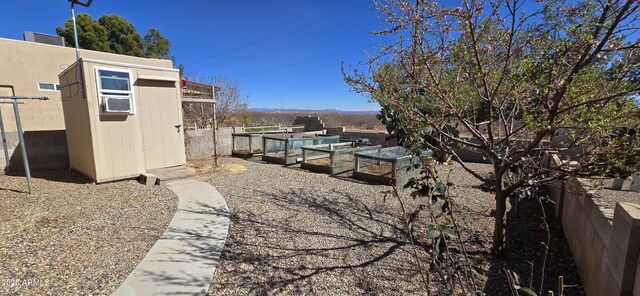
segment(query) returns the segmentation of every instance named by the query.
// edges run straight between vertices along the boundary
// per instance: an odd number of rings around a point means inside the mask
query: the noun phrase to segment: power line
[[[287,31],[282,33],[269,36],[262,38],[250,43],[224,51],[215,54],[192,62],[187,63],[183,64],[186,66],[194,64],[203,62],[229,53],[249,47],[253,45],[261,43],[268,40],[276,38],[283,35],[287,34],[289,31]]]
[[[254,57],[258,54],[263,54],[268,51],[259,48],[254,50],[227,58],[228,59],[218,61],[211,64],[204,64],[189,68],[189,70],[195,72],[202,71],[216,67],[234,62],[240,59],[244,59],[248,57]],[[282,48],[286,45],[290,44],[292,42],[286,42],[281,42],[272,44],[273,50]],[[327,31],[323,33],[329,33],[342,30],[342,24],[338,24],[329,28],[336,28],[333,30]],[[326,30],[327,28],[322,28],[322,30],[316,30],[311,32],[317,32]]]
[[[372,43],[367,45],[349,49],[342,51],[329,54],[304,60],[298,61],[292,63],[274,67],[265,69],[259,71],[238,75],[233,78],[237,78],[254,75],[272,71],[293,66],[297,65],[311,62],[324,59],[330,57],[339,55],[372,46],[381,45],[392,41],[394,40],[388,40],[377,43]]]
[[[292,32],[297,31],[314,24],[345,14],[349,13],[351,9],[345,9],[342,13],[332,14],[320,19],[308,22],[303,25],[297,26],[288,30],[262,38],[256,40],[247,44],[233,48],[202,58],[196,60],[188,63],[184,63],[184,66],[187,66],[199,63],[221,56],[243,49],[250,47],[254,45],[269,41],[277,38],[281,36],[287,35]]]

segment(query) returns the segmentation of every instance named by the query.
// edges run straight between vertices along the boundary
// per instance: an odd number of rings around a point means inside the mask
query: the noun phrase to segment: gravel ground
[[[222,158],[222,168],[214,173],[207,173],[211,183],[225,198],[231,211],[231,224],[225,248],[208,293],[212,295],[264,295],[268,294],[301,295],[307,294],[320,295],[425,295],[412,253],[412,248],[403,236],[400,218],[400,205],[392,198],[383,199],[383,193],[390,187],[360,183],[349,179],[308,172],[295,166],[288,167],[238,159]],[[493,195],[477,188],[479,182],[457,166],[444,166],[439,168],[442,175],[450,174],[450,179],[456,186],[451,191],[459,203],[457,217],[465,231],[469,254],[487,273],[478,277],[478,287],[490,295],[511,295],[504,272],[504,268],[516,270],[524,280],[528,282],[529,261],[538,263],[541,247],[538,236],[526,232],[533,230],[540,231],[540,220],[528,219],[527,211],[521,209],[522,217],[511,218],[527,222],[517,235],[507,236],[508,259],[494,259],[489,252],[491,246]],[[548,263],[555,270],[544,276],[551,279],[558,274],[565,275],[565,283],[578,286],[571,291],[564,291],[570,295],[580,294],[580,284],[570,252],[553,250],[547,261],[558,261],[559,265]],[[429,247],[424,236],[418,232],[419,257],[424,258]],[[566,241],[561,237],[552,241],[552,248],[567,249]],[[488,172],[491,167],[481,164],[469,164],[473,169],[480,172]],[[548,279],[544,287],[553,287],[556,283]],[[407,206],[411,206],[411,199],[406,198]]]
[[[161,186],[147,187],[134,181],[126,181],[95,185],[75,173],[65,170],[35,172],[34,185],[37,191],[34,195],[27,194],[25,177],[19,176],[0,176],[0,255],[0,294],[45,295],[107,295],[113,292],[143,257],[161,235],[173,216],[177,205],[177,197],[169,190]]]

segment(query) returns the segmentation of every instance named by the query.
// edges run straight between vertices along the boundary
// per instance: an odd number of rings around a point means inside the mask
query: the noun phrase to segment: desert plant
[[[403,194],[395,187],[385,193],[394,197],[400,203],[406,236],[411,245],[415,261],[422,278],[428,296],[432,294],[433,276],[438,277],[443,286],[438,292],[442,294],[459,295],[485,295],[478,288],[476,284],[476,274],[485,272],[468,256],[467,249],[466,235],[459,224],[454,210],[456,203],[450,189],[455,185],[447,181],[448,177],[440,176],[435,165],[435,161],[429,156],[422,156],[421,161],[412,169],[419,169],[418,177],[410,179],[403,189],[410,191],[409,195]],[[431,249],[426,259],[418,255],[416,244],[417,240],[414,234],[419,232],[423,233],[426,240],[430,243]],[[413,207],[409,206],[405,198],[412,198]],[[415,155],[419,155],[417,151],[414,151]]]

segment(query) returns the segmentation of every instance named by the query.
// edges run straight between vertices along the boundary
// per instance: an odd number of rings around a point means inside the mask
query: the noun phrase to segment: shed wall
[[[65,131],[69,161],[69,166],[73,169],[92,179],[96,180],[96,168],[94,160],[94,142],[91,135],[91,125],[88,111],[88,100],[82,98],[81,84],[67,84],[61,88],[62,105],[64,110],[64,120],[67,127]],[[61,74],[59,80],[65,82],[75,81],[80,70],[80,65],[76,64]]]
[[[99,182],[135,177],[147,170],[149,161],[156,161],[162,167],[185,164],[183,130],[173,127],[182,121],[179,89],[176,84],[179,79],[177,71],[158,69],[143,69],[133,65],[115,65],[84,59],[81,64],[84,72],[86,87],[86,99],[81,99],[79,94],[64,103],[70,159],[71,167]],[[96,68],[126,71],[131,72],[131,78],[135,113],[117,115],[100,113],[100,101],[97,85]],[[165,77],[174,82],[164,82],[160,85],[138,82],[151,81],[149,77]],[[170,122],[159,122],[148,119],[153,116],[157,118],[175,118]],[[71,68],[62,75],[60,80],[75,74],[76,68]],[[155,91],[141,94],[141,88],[145,85]],[[169,123],[170,128],[161,128]],[[153,136],[151,140],[144,134]],[[138,77],[148,77],[144,79]]]

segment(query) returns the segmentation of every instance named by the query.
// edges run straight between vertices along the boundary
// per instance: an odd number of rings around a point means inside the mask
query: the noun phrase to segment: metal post
[[[214,101],[213,106],[213,129],[212,134],[213,132],[214,156],[214,163],[216,167],[219,165],[218,154],[217,135],[217,129],[216,108],[216,104]]]
[[[333,153],[329,153],[330,161],[330,166],[331,170],[333,170],[335,166],[335,160],[334,155],[335,157],[335,152],[331,152]]]
[[[75,1],[71,1],[71,7],[72,19],[74,34],[74,38],[76,54],[76,62],[79,64],[80,56],[78,37],[77,30],[76,20],[74,7]],[[82,67],[79,65],[78,66],[77,68],[79,73],[80,79],[80,87],[81,97],[86,99],[86,95],[84,87],[84,71],[82,71]]]
[[[18,106],[17,100],[13,98],[12,102],[15,115],[16,122],[18,134],[19,138],[25,172],[27,179],[29,194],[33,194],[33,188],[30,170],[28,160],[26,148],[26,144],[24,140],[23,132],[21,122]]]
[[[397,162],[393,161],[390,163],[392,164],[391,169],[391,177],[395,183],[396,179],[396,163]]]
[[[266,156],[267,154],[267,149],[266,140],[263,134],[262,141],[263,156]]]
[[[5,166],[5,171],[8,171],[10,167],[10,162],[7,143],[6,136],[2,114],[1,110],[0,112],[0,131],[2,138],[2,142],[4,151],[5,161],[6,161]]]
[[[74,8],[74,2],[71,2],[72,21],[73,23],[74,37],[76,53],[76,60],[79,60],[80,58],[79,46],[78,41],[78,37],[76,24],[76,20]]]
[[[289,144],[291,143],[288,138],[287,140],[286,138],[284,147],[285,149],[285,156],[284,154],[285,160],[285,165],[286,163],[286,162],[289,156]]]

